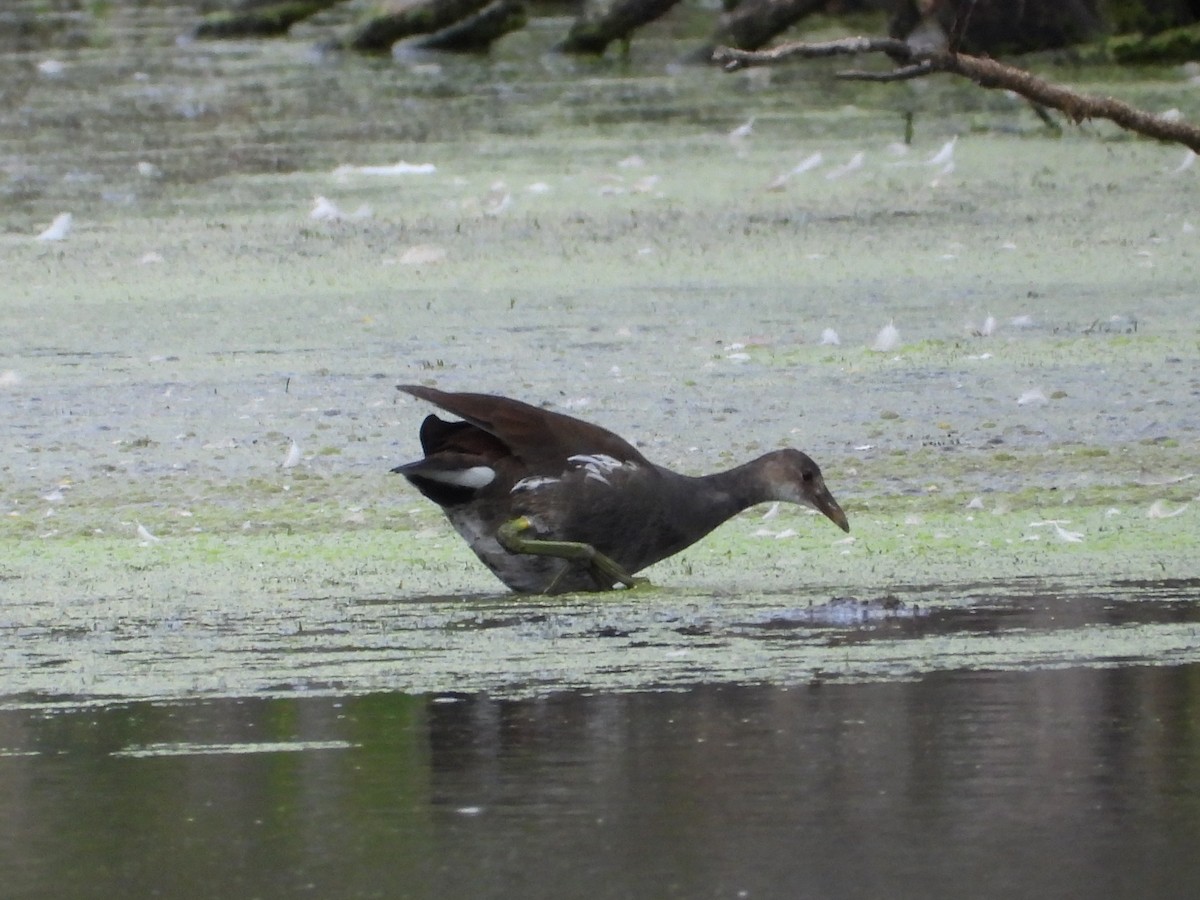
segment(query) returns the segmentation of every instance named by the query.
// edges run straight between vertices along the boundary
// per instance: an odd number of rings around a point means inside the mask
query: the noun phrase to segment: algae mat
[[[146,48],[133,75],[104,50],[78,52],[62,76],[33,82],[23,105],[6,109],[6,193],[15,212],[0,240],[5,328],[0,333],[0,683],[9,703],[390,689],[513,693],[915,676],[933,669],[1195,661],[1200,397],[1195,167],[1177,149],[1128,140],[1102,127],[1051,139],[1019,104],[940,86],[910,93],[828,86],[818,74],[739,77],[636,60],[631,71],[574,67],[550,76],[518,47],[492,61],[405,65],[314,62],[294,45],[163,45]],[[452,389],[500,391],[598,421],[631,438],[655,461],[698,473],[786,444],[810,451],[853,521],[850,538],[797,511],[755,509],[650,574],[655,590],[552,601],[504,596],[432,508],[386,470],[418,453],[416,430],[426,410],[393,389],[415,379]],[[1099,88],[1197,113],[1179,72]],[[916,144],[895,145],[895,107],[918,108]],[[409,118],[364,117],[376,97],[396,97]],[[73,214],[64,240],[36,239],[61,211]],[[726,137],[750,113],[756,116],[750,139]]]

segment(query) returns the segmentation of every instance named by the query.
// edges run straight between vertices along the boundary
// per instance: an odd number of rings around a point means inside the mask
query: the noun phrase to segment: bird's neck
[[[765,495],[764,481],[754,461],[727,471],[696,477],[683,475],[657,466],[659,481],[655,488],[629,501],[627,529],[640,533],[640,538],[630,541],[637,549],[612,548],[616,557],[636,571],[674,554],[693,544],[744,509],[771,498]]]
[[[674,491],[674,515],[692,528],[702,527],[706,534],[749,507],[772,499],[760,474],[761,460],[754,460],[731,469],[699,477],[679,476]]]

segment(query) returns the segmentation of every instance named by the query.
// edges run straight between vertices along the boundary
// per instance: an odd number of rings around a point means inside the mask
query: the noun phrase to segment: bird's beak
[[[841,529],[846,532],[850,531],[849,523],[846,515],[827,488],[822,483],[817,485],[812,497],[812,505],[833,522]]]

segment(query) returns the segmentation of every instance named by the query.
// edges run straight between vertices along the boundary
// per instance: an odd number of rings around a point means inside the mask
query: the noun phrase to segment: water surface
[[[138,896],[545,897],[956,897],[1048,896],[1193,897],[1200,873],[1192,848],[1200,837],[1200,739],[1194,726],[1198,668],[1191,666],[1030,673],[946,672],[911,682],[810,687],[717,686],[665,693],[565,692],[519,702],[457,694],[119,704],[88,711],[8,711],[0,715],[0,768],[5,786],[4,867],[8,896]]]

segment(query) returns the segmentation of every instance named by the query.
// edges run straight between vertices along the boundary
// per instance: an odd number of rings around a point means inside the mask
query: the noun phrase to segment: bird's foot
[[[596,550],[589,545],[583,544],[591,550],[593,555],[590,561],[593,574],[599,583],[606,583],[610,585],[617,582],[621,583],[627,590],[650,584],[647,578],[634,576],[629,573],[612,559]]]

